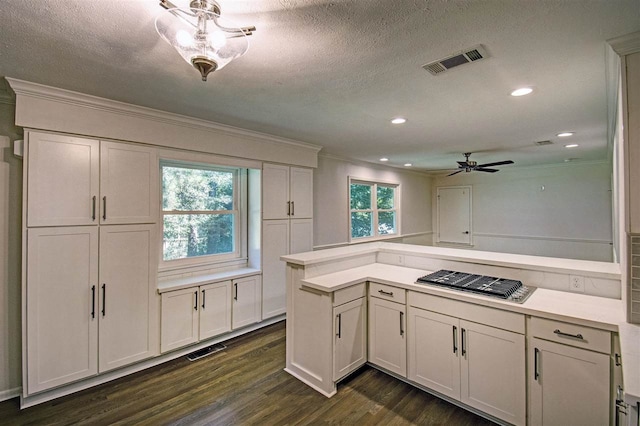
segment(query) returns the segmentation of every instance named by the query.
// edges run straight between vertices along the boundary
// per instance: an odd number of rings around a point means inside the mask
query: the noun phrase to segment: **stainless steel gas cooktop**
[[[447,270],[440,270],[431,274],[418,278],[415,284],[422,284],[440,286],[450,289],[474,293],[509,301],[517,303],[523,303],[534,291],[535,287],[524,286],[521,281],[466,273]]]

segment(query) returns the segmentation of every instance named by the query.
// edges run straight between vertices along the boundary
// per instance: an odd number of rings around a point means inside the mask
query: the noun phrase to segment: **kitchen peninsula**
[[[451,402],[503,424],[615,424],[615,419],[625,415],[619,408],[621,401],[629,405],[628,416],[637,416],[640,387],[638,327],[625,322],[619,264],[378,242],[281,257],[287,264],[287,348],[286,371],[329,398],[336,393],[338,382],[361,366],[367,364]],[[516,280],[536,289],[523,304],[417,283],[417,278],[442,269]]]

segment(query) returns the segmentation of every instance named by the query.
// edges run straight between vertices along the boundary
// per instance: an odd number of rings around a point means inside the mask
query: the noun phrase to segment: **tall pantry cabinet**
[[[156,150],[146,147],[49,133],[27,132],[25,152],[24,182],[23,331],[23,394],[27,396],[148,358],[159,354],[158,305],[156,290],[157,257],[156,228],[158,212],[158,162]]]
[[[286,312],[286,272],[285,264],[279,258],[283,255],[311,251],[313,247],[313,173],[312,169],[285,166],[265,163],[263,167],[263,201],[262,224],[263,242],[262,265],[263,276],[262,281],[262,319],[266,319]]]

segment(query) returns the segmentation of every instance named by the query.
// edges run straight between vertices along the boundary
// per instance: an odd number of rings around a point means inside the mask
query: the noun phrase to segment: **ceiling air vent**
[[[482,45],[478,45],[471,48],[458,52],[443,59],[423,65],[423,68],[433,75],[438,75],[450,69],[467,63],[474,62],[487,58],[488,54]]]
[[[549,140],[542,140],[544,141],[539,141],[535,142],[535,145],[540,146],[550,145],[554,143],[553,142]]]

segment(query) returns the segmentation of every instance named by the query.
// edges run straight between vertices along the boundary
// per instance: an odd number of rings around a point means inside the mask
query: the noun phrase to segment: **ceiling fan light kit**
[[[207,77],[211,72],[221,69],[230,62],[247,52],[249,44],[247,38],[257,28],[253,27],[238,27],[232,22],[221,17],[220,5],[215,0],[191,0],[189,8],[179,8],[167,0],[161,0],[159,5],[167,10],[156,18],[155,26],[158,33],[164,40],[176,49],[186,62],[190,64],[200,72],[203,81],[207,81]]]
[[[478,165],[476,161],[470,160],[468,159],[472,153],[464,153],[466,160],[457,162],[459,170],[455,171],[446,176],[451,176],[463,172],[468,172],[476,171],[492,173],[498,172],[500,170],[489,168],[490,167],[502,165],[513,164],[515,163],[511,160],[508,160],[490,163],[487,163]]]

